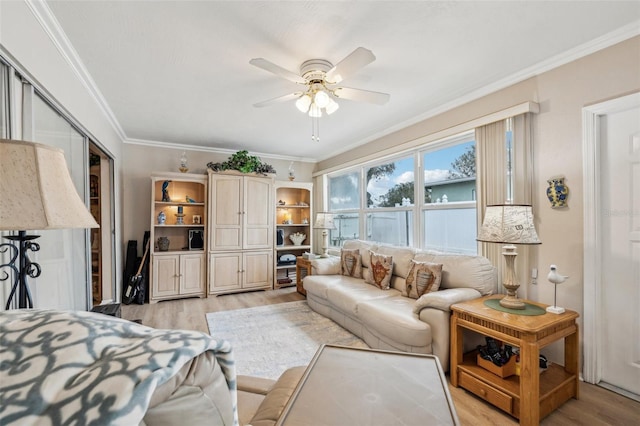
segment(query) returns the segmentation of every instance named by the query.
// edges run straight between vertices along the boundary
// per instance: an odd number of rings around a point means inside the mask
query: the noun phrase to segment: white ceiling
[[[229,149],[247,149],[253,153],[309,159],[324,159],[429,116],[640,32],[640,2],[578,1],[441,1],[281,1],[48,1],[48,5],[108,108],[126,139]],[[300,86],[248,64],[251,58],[262,57],[296,73],[304,60],[318,57],[336,63],[360,46],[372,50],[378,59],[344,82],[345,86],[389,93],[392,99],[384,106],[341,100],[338,112],[320,120],[320,143],[311,141],[311,120],[296,109],[293,101],[264,108],[253,108],[254,103],[296,91]]]

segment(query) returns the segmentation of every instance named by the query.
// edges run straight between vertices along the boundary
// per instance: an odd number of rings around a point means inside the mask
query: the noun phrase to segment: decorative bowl
[[[306,235],[302,233],[298,232],[291,234],[289,237],[291,241],[292,241],[294,245],[298,246],[302,244],[306,238]]]

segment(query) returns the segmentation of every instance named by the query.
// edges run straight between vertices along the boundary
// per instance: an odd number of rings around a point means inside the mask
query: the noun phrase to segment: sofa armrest
[[[331,256],[326,258],[319,258],[311,260],[312,271],[312,275],[341,275],[341,264],[340,266],[341,257]]]
[[[433,308],[448,312],[452,304],[458,303],[482,297],[480,292],[471,288],[451,288],[428,293],[421,296],[414,304],[414,313],[419,314],[422,309],[429,308]]]

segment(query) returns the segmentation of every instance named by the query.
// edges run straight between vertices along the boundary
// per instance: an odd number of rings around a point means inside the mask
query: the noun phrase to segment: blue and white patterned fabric
[[[221,367],[230,391],[234,414],[234,424],[237,424],[237,401],[235,371],[231,346],[227,341],[217,341],[207,334],[193,331],[175,330],[157,330],[117,318],[95,313],[48,310],[16,310],[0,312],[0,425],[11,424],[136,425],[141,422],[147,410],[153,392],[175,374],[190,360],[206,351],[212,351]]]

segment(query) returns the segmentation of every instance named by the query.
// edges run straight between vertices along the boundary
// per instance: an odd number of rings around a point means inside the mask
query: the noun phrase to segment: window
[[[330,246],[341,247],[345,240],[360,238],[360,201],[361,197],[360,192],[360,174],[358,170],[329,177],[329,205],[330,211],[334,212],[334,220],[335,230],[331,230],[329,236]]]
[[[367,208],[390,207],[397,207],[405,205],[414,205],[414,161],[413,157],[408,157],[397,161],[371,166],[366,169]]]
[[[474,129],[397,154],[396,158],[377,159],[342,171],[325,175],[329,183],[329,209],[334,215],[337,229],[331,233],[333,247],[341,247],[344,240],[354,238],[396,245],[468,254],[481,253],[491,259],[488,249],[476,241],[478,220],[485,205],[506,202],[529,203],[531,198],[531,114],[533,110],[528,103],[517,107],[520,111],[513,115],[513,108],[503,111],[504,118],[482,124]]]
[[[331,246],[339,247],[348,239],[361,239],[394,245],[422,247],[443,251],[475,254],[477,250],[476,235],[476,162],[474,132],[468,132],[454,138],[430,144],[428,149],[416,150],[399,158],[381,162],[369,163],[354,169],[329,176],[329,209],[333,212],[336,229],[330,232]]]
[[[360,190],[360,181],[358,172],[353,172],[329,178],[329,202],[330,210],[333,211],[351,209],[359,209],[360,205]]]
[[[367,211],[366,216],[366,240],[405,246],[410,245],[413,240],[413,209],[415,205],[415,161],[413,155],[396,160],[365,167]]]
[[[423,225],[422,244],[423,248],[441,251],[473,254],[477,254],[477,244],[475,239],[477,234],[476,217],[476,154],[474,137],[472,133],[468,133],[450,142],[433,149],[423,152],[422,156],[424,168],[424,196],[421,221]]]

